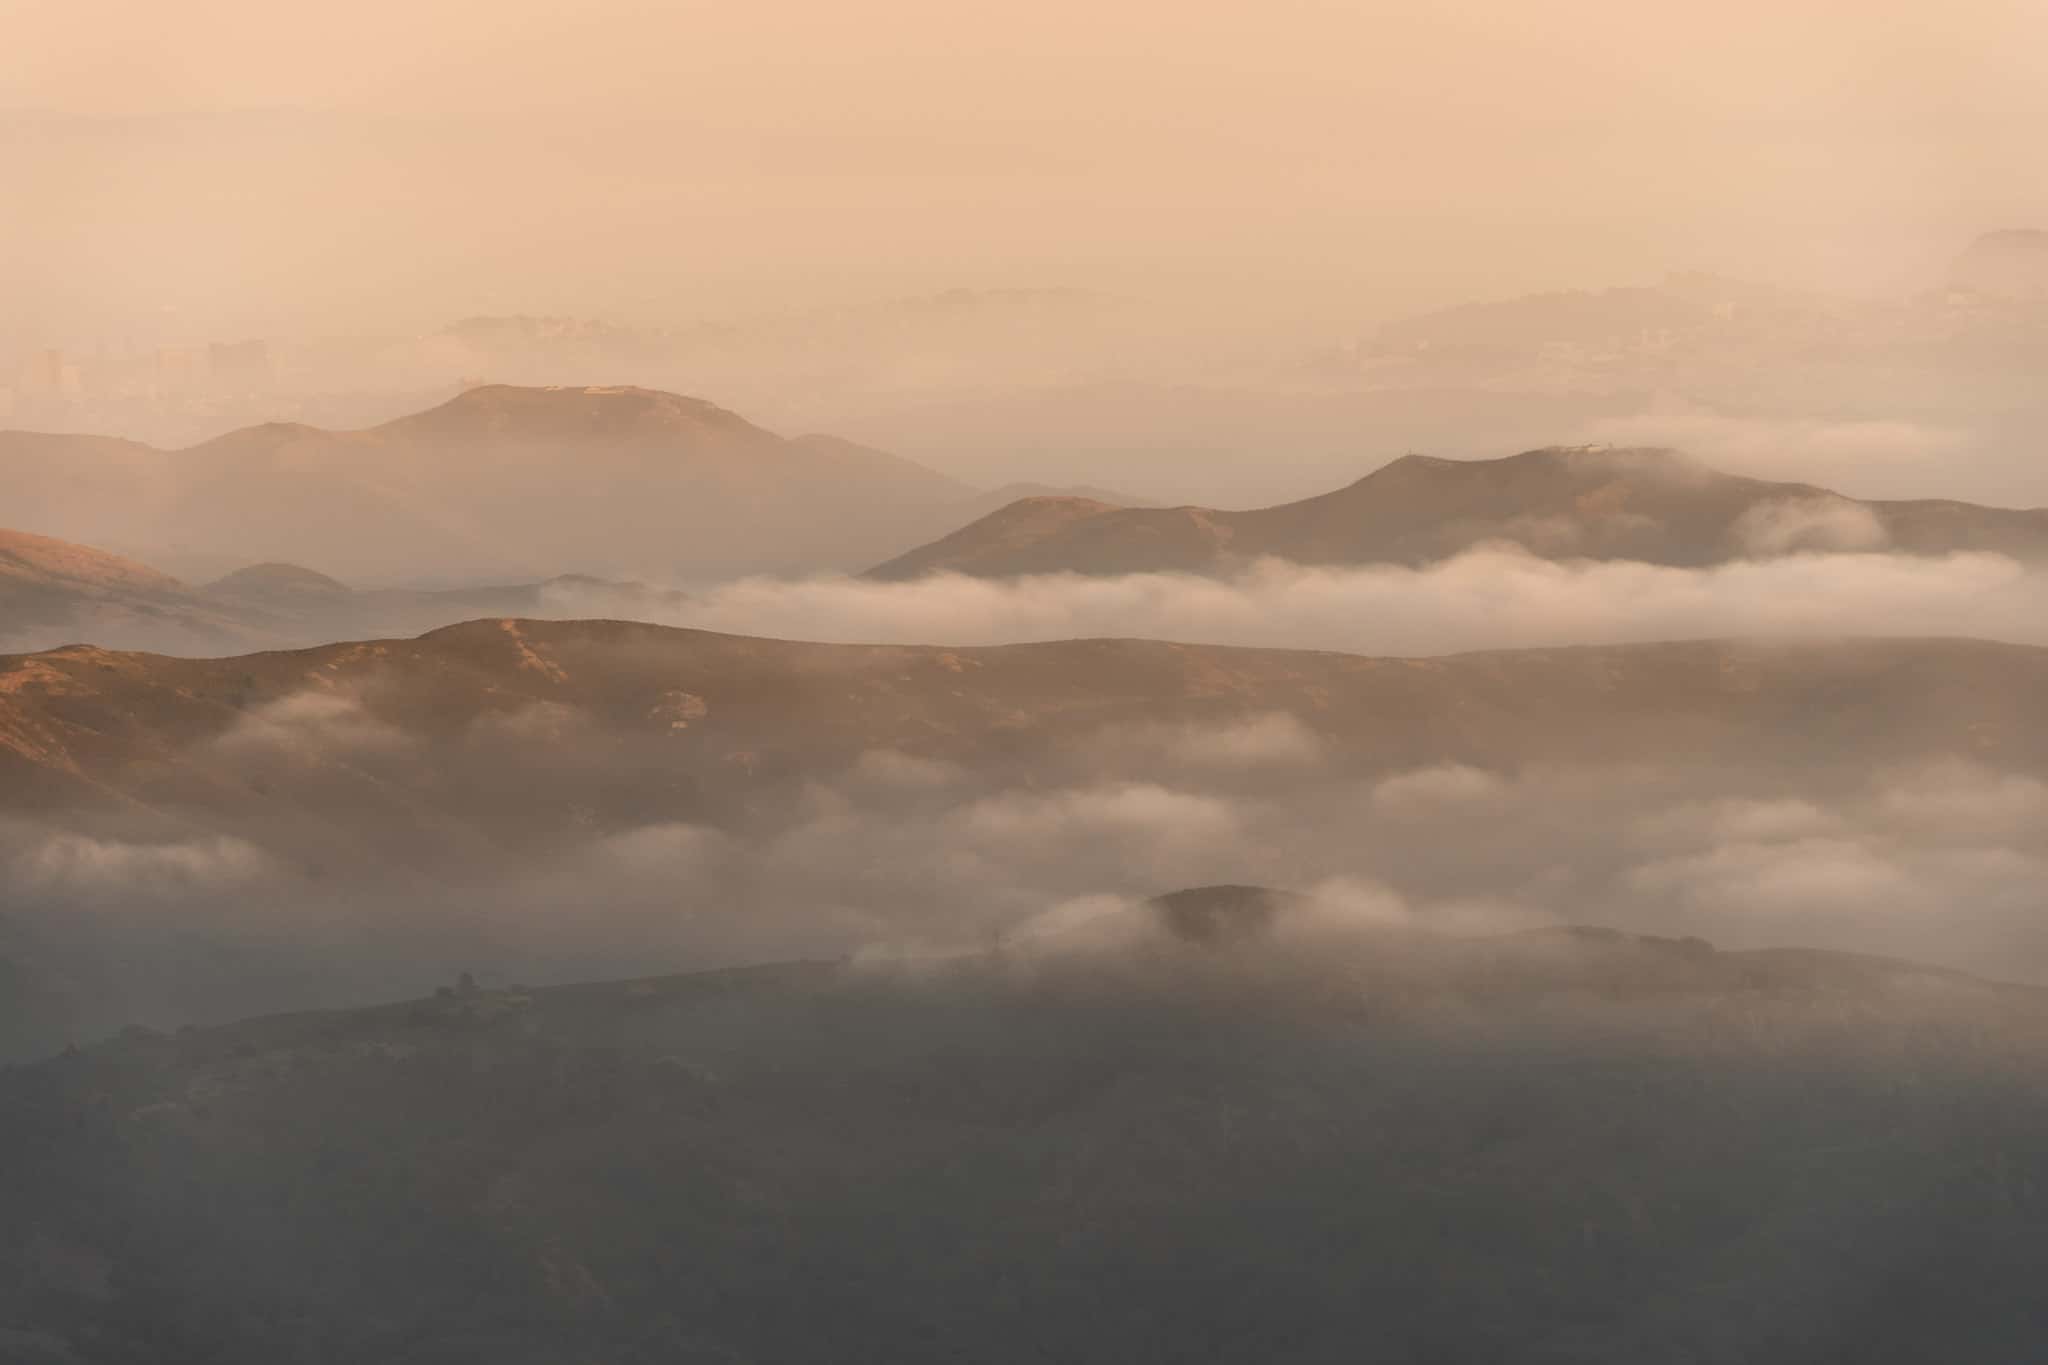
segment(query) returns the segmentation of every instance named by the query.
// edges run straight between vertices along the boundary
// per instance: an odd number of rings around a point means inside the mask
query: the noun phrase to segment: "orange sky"
[[[1917,283],[1961,240],[1984,228],[2048,221],[2038,139],[2048,120],[2048,7],[2031,0],[1740,0],[1702,9],[1617,0],[1456,0],[1424,4],[869,0],[865,3],[440,0],[306,8],[245,0],[76,0],[0,13],[0,165],[16,209],[0,220],[0,283],[22,325],[171,312],[202,327],[373,326],[480,310],[601,312],[654,321],[950,286],[1072,284],[1158,292],[1270,290],[1445,299],[1518,288],[1629,281],[1694,266],[1861,288]]]

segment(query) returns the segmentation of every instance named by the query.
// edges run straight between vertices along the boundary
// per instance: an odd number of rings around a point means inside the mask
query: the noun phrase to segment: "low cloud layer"
[[[0,829],[0,931],[25,930],[55,974],[89,989],[111,1025],[131,1016],[160,1024],[413,994],[466,969],[501,982],[628,976],[739,962],[855,953],[940,956],[1084,931],[1116,935],[1138,901],[1178,887],[1253,883],[1316,893],[1331,926],[1407,924],[1454,934],[1493,934],[1557,923],[1590,923],[1749,948],[1791,945],[1896,955],[2010,979],[2048,980],[2048,783],[1986,762],[1945,759],[1894,768],[1852,763],[1826,770],[1659,764],[1488,769],[1451,762],[1375,774],[1345,767],[1290,716],[1278,713],[1208,730],[1163,728],[1104,742],[1087,769],[1023,786],[950,764],[883,750],[765,795],[738,825],[573,811],[532,847],[464,846],[432,869],[372,861],[312,866],[245,839],[16,825]],[[360,736],[358,712],[301,701],[277,716]],[[277,774],[275,753],[255,750],[235,760]]]
[[[986,949],[1185,887],[1231,882],[1316,892],[1341,920],[1478,934],[1582,922],[1745,947],[1792,945],[1904,956],[2005,978],[2048,981],[2048,783],[2019,759],[1925,751],[1899,765],[1852,751],[1797,765],[1742,742],[1678,762],[1648,750],[1623,763],[1493,766],[1356,752],[1284,709],[1113,726],[1020,765],[970,764],[886,749],[855,752],[747,785],[743,797],[692,788],[645,729],[563,701],[492,713],[434,742],[379,719],[374,679],[362,695],[316,687],[250,709],[186,757],[208,779],[271,796],[214,825],[205,808],[117,811],[0,825],[0,963],[21,963],[89,1005],[96,1029],[134,1018],[162,1024],[415,994],[466,969],[498,981],[552,982],[864,951],[940,954]],[[2042,578],[1998,557],[1810,556],[1696,572],[1633,565],[1566,565],[1489,552],[1418,571],[1266,568],[1233,582],[1156,575],[1104,580],[740,583],[696,600],[697,624],[846,639],[1001,640],[1044,635],[1139,634],[1391,653],[1713,634],[1887,631],[2048,637]],[[698,715],[702,700],[677,692],[676,718]]]
[[[1270,561],[1234,580],[1152,573],[1100,578],[1060,575],[1000,581],[946,575],[902,584],[843,579],[739,581],[702,592],[662,623],[771,637],[840,642],[991,644],[1084,637],[1141,637],[1193,642],[1399,655],[1708,637],[1852,635],[1967,636],[2021,643],[2048,643],[2048,573],[1990,553],[1927,558],[1871,553],[1813,553],[1693,570],[1629,562],[1559,563],[1508,550],[1484,550],[1426,567],[1309,568]],[[1865,549],[1874,529],[1835,505],[1799,506],[1750,529],[1775,549]]]
[[[275,876],[282,869],[249,841],[222,835],[171,841],[139,842],[72,832],[12,831],[15,849],[4,865],[6,882],[17,894],[56,899],[90,906],[103,904],[129,908],[230,895]]]

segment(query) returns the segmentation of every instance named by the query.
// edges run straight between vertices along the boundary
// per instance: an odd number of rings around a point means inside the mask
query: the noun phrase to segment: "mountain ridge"
[[[707,400],[638,387],[481,385],[428,409],[358,430],[330,430],[287,421],[258,424],[175,450],[87,438],[0,432],[0,478],[23,490],[17,522],[57,538],[111,546],[199,577],[266,560],[310,561],[341,577],[383,583],[447,575],[535,576],[563,570],[684,578],[743,572],[854,568],[944,526],[972,490],[923,465],[836,437],[783,438]]]
[[[527,735],[522,763],[579,744],[667,755],[646,773],[646,812],[715,819],[739,792],[803,774],[835,771],[873,749],[1002,768],[1071,761],[1120,726],[1231,722],[1279,711],[1295,716],[1341,766],[1386,770],[1447,761],[1511,768],[1540,760],[1621,760],[1650,743],[1666,754],[1790,763],[1853,750],[1870,763],[1938,754],[1994,755],[2005,765],[2048,768],[2048,741],[2032,718],[2048,685],[2048,648],[1963,640],[1725,641],[1493,651],[1414,659],[1118,639],[975,647],[810,644],[620,621],[502,619],[464,622],[420,635],[210,660],[119,653],[86,646],[0,658],[0,770],[15,773],[13,797],[56,809],[118,798],[233,830],[276,823],[292,788],[259,794],[208,746],[253,716],[310,696],[416,747],[417,762],[462,752],[468,730],[533,712],[588,722]],[[504,790],[471,811],[462,787],[431,783],[449,818],[482,829],[512,828],[535,798]],[[395,819],[401,788],[356,793]],[[317,805],[337,799],[315,784],[303,794]],[[426,848],[417,830],[396,844]]]
[[[1857,500],[1819,486],[1725,474],[1668,448],[1543,447],[1492,460],[1465,461],[1407,454],[1338,489],[1298,501],[1238,512],[1204,507],[1120,508],[1058,500],[1023,500],[867,572],[872,579],[902,580],[945,571],[989,578],[1045,573],[1227,572],[1264,557],[1315,565],[1392,564],[1415,567],[1485,546],[1508,545],[1551,559],[1623,559],[1688,568],[1812,550],[1879,551],[1931,554],[1984,550],[2048,561],[2048,509],[1991,508],[1949,500]]]

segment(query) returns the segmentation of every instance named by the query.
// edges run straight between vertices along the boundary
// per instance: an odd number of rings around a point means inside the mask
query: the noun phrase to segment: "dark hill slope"
[[[1786,1365],[2033,1361],[2048,1321],[2038,1290],[2038,1244],[2048,1172],[2048,1013],[2037,994],[1870,959],[1715,952],[1709,945],[1581,932],[1483,942],[1387,933],[1353,941],[1142,944],[1121,954],[968,960],[909,974],[808,963],[547,990],[462,990],[381,1008],[264,1019],[171,1037],[141,1033],[0,1076],[0,1343],[14,1361],[392,1362],[989,1362],[1418,1361]]]

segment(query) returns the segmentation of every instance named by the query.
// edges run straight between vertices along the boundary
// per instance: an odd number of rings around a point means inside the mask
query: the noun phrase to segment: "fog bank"
[[[1936,559],[1867,553],[1801,555],[1691,570],[1628,562],[1558,563],[1511,551],[1479,551],[1426,567],[1311,568],[1270,561],[1233,580],[1155,573],[1103,578],[1057,575],[998,581],[947,575],[893,585],[838,578],[801,581],[749,579],[702,591],[658,622],[725,632],[828,642],[994,644],[1090,637],[1135,637],[1230,645],[1308,648],[1375,655],[1419,655],[1487,649],[1750,636],[1848,635],[1963,636],[2021,643],[2048,643],[2048,574],[1996,555],[1968,554]],[[576,614],[573,595],[552,600],[564,616]],[[1761,538],[1810,528],[1758,527]]]

